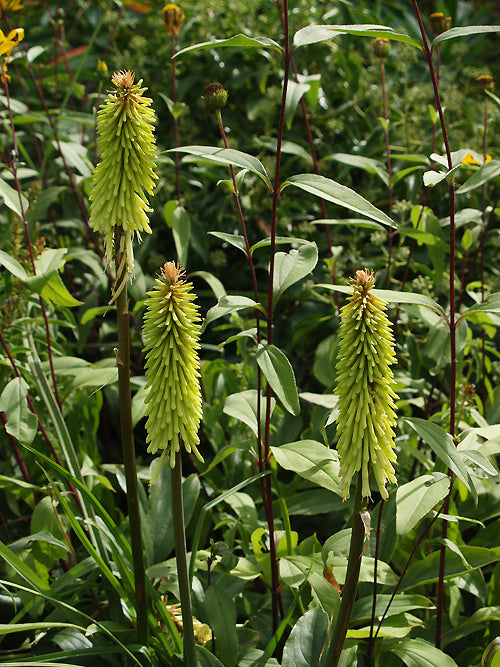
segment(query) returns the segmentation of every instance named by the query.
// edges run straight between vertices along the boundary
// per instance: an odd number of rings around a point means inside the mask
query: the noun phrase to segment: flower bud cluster
[[[123,263],[131,274],[133,267],[132,241],[135,235],[140,239],[142,232],[152,233],[146,213],[150,211],[145,193],[152,194],[157,176],[154,171],[156,154],[155,139],[153,134],[155,117],[150,98],[144,97],[145,88],[141,88],[142,80],[134,84],[134,73],[130,71],[122,71],[113,73],[112,82],[117,90],[111,91],[97,114],[98,148],[101,159],[94,172],[92,183],[90,221],[91,229],[104,234],[106,258],[110,264],[116,249],[121,253]],[[114,248],[115,232],[119,228],[120,248]],[[120,274],[122,265],[115,270]]]
[[[200,319],[197,305],[193,303],[195,296],[192,292],[192,284],[184,280],[184,270],[173,262],[167,262],[156,279],[154,289],[148,293],[143,332],[147,353],[145,366],[147,382],[146,387],[149,391],[146,401],[148,452],[155,453],[160,449],[165,449],[170,455],[171,468],[175,466],[175,455],[180,449],[182,440],[188,453],[193,451],[199,460],[204,461],[197,448],[199,443],[198,430],[202,412],[202,402],[200,388],[199,353]]]
[[[339,437],[337,447],[340,460],[341,491],[344,498],[348,497],[351,480],[356,471],[362,471],[362,497],[370,497],[370,472],[373,471],[380,493],[384,499],[388,499],[387,482],[396,483],[393,464],[397,460],[394,448],[396,417],[394,400],[398,398],[393,390],[394,380],[390,366],[395,363],[394,341],[384,302],[369,292],[375,283],[372,271],[357,271],[353,294],[341,311],[341,323],[339,333],[339,350],[337,364],[337,387],[339,415],[337,430]]]

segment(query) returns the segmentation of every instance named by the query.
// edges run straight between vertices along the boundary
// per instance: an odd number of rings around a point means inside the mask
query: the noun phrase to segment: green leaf
[[[184,146],[176,149],[171,149],[167,152],[175,151],[180,153],[184,153],[220,164],[237,166],[247,170],[257,175],[271,188],[271,184],[265,168],[259,160],[255,157],[237,150],[207,146]]]
[[[0,249],[0,265],[3,265],[10,273],[24,282],[30,277],[28,275],[20,263],[5,252]]]
[[[190,218],[185,208],[181,206],[177,206],[174,211],[172,217],[172,230],[179,263],[183,266],[186,266],[187,262],[190,237],[190,229],[191,227]]]
[[[286,253],[279,252],[275,254],[274,274],[273,283],[273,302],[276,303],[285,290],[302,279],[314,269],[318,260],[318,249],[315,243],[308,243],[300,245],[298,249],[293,249]]]
[[[327,642],[328,638],[329,618],[319,606],[302,615],[293,628],[283,650],[282,667],[319,667],[326,664],[326,656],[328,652]]]
[[[214,236],[239,249],[246,255],[247,251],[245,240],[243,236],[239,235],[222,232],[209,232],[210,235]]]
[[[293,471],[303,478],[340,496],[339,473],[340,465],[336,453],[321,443],[313,440],[302,440],[283,445],[279,447],[271,447],[272,452],[279,465],[285,469]]]
[[[4,180],[0,178],[0,199],[6,206],[20,217],[22,218],[22,213],[27,211],[29,203],[25,196],[20,194]],[[22,209],[21,206],[21,201],[22,203]]]
[[[482,655],[481,667],[500,667],[500,637],[497,637],[489,643]]]
[[[469,26],[452,28],[442,33],[434,38],[431,45],[433,49],[438,43],[459,37],[488,33],[500,32],[500,26],[496,25],[481,25],[479,26]]]
[[[292,80],[288,81],[287,95],[285,105],[285,122],[288,130],[291,128],[293,119],[298,105],[304,94],[308,92],[310,88],[309,84],[303,83],[298,83]]]
[[[396,531],[399,536],[407,535],[418,523],[425,516],[440,502],[445,498],[449,490],[450,484],[450,479],[445,473],[435,473],[432,475],[425,475],[417,478],[399,487],[396,493]]]
[[[466,318],[470,315],[478,312],[491,313],[500,313],[500,291],[490,295],[487,301],[471,306],[470,308],[461,313],[460,317]]]
[[[226,400],[224,407],[224,413],[237,419],[248,425],[255,435],[258,436],[257,407],[257,390],[247,390],[239,393],[229,395]],[[261,421],[262,427],[265,421],[266,407],[266,397],[261,397],[260,411]],[[275,400],[271,399],[271,415],[274,409]]]
[[[444,579],[452,579],[500,560],[500,548],[491,549],[480,547],[461,545],[461,556],[447,549],[445,563]],[[437,550],[412,564],[405,575],[401,585],[403,590],[429,584],[437,581],[439,577],[441,551]],[[465,566],[464,562],[470,564]]]
[[[238,638],[236,630],[236,610],[234,600],[229,591],[222,585],[210,585],[206,591],[204,602],[205,615],[208,619],[216,639],[216,652],[222,663],[227,667],[233,667],[237,664],[238,648]]]
[[[72,296],[64,284],[60,276],[57,272],[53,272],[44,285],[40,293],[43,298],[52,302],[60,306],[71,307],[81,306],[83,303]]]
[[[224,667],[223,663],[218,660],[215,655],[205,648],[200,646],[196,646],[196,651],[198,662],[200,667]]]
[[[292,366],[284,353],[278,348],[273,345],[264,344],[259,344],[256,354],[256,359],[259,366],[274,392],[281,402],[287,411],[294,415],[298,415],[300,411],[300,407],[295,378]]]
[[[454,443],[452,436],[438,425],[432,422],[419,418],[405,418],[405,420],[431,448],[439,459],[462,481],[471,493],[476,503],[477,501],[477,492],[468,470],[461,455],[458,451]]]
[[[294,35],[293,42],[293,48],[329,40],[339,35],[347,34],[370,37],[374,39],[380,37],[403,42],[422,49],[421,43],[407,35],[395,32],[391,27],[373,24],[361,24],[357,25],[314,25],[308,26],[300,30]]]
[[[226,295],[225,289],[221,281],[215,276],[212,273],[204,271],[197,271],[190,274],[189,275],[190,278],[194,277],[198,277],[202,279],[209,285],[213,292],[216,298],[220,299],[219,298]]]
[[[338,219],[323,219],[316,219],[311,221],[310,224],[322,225],[355,227],[368,228],[370,229],[385,230],[383,226],[376,222],[363,219],[354,218]]]
[[[457,189],[456,194],[465,194],[476,188],[481,186],[490,180],[500,175],[500,160],[492,160],[479,167],[474,173],[461,187]]]
[[[183,49],[175,53],[174,57],[178,58],[180,56],[193,50],[212,49],[223,47],[237,47],[238,49],[253,48],[272,48],[281,52],[281,48],[279,44],[273,40],[265,37],[256,37],[252,38],[242,34],[238,34],[238,35],[225,39],[214,40],[197,44]]]
[[[388,594],[377,594],[375,616],[377,619],[383,615],[390,601],[390,606],[387,612],[387,616],[391,616],[417,609],[422,609],[431,610],[435,608],[433,602],[428,598],[418,594],[408,595],[397,594],[394,598]],[[357,600],[354,605],[351,620],[353,624],[358,624],[370,621],[372,614],[373,597],[371,595]]]
[[[398,227],[387,215],[375,207],[367,200],[353,190],[326,177],[314,174],[299,174],[288,179],[282,186],[292,185],[321,198],[365,216],[387,226],[394,227]]]
[[[53,145],[56,150],[60,150],[61,153],[67,166],[75,168],[85,179],[92,175],[93,168],[88,157],[87,148],[80,143],[69,141],[54,141]],[[93,126],[95,121],[93,117],[89,117]],[[85,116],[89,119],[88,115]]]
[[[48,592],[50,589],[49,583],[45,581],[10,549],[0,540],[0,556],[16,573],[33,588],[39,592]]]
[[[5,428],[8,433],[21,443],[29,445],[33,440],[36,434],[38,426],[38,420],[28,407],[27,398],[28,385],[23,378],[16,377],[7,384],[0,397],[0,411],[5,413],[7,421]]]
[[[407,667],[421,667],[429,665],[433,665],[441,667],[457,667],[455,661],[446,654],[429,643],[422,639],[406,638],[396,639],[387,639],[376,644],[376,649],[379,656],[384,653],[389,652],[393,653],[401,659]]]
[[[389,177],[385,166],[379,161],[372,158],[368,158],[360,155],[354,155],[342,153],[336,153],[328,156],[327,158],[349,166],[363,169],[369,173],[377,175],[385,185],[389,185]]]
[[[220,298],[217,304],[210,309],[207,313],[203,328],[204,328],[214,321],[229,314],[243,309],[256,307],[261,309],[261,305],[248,297],[240,296],[225,295]]]
[[[444,309],[436,302],[429,297],[420,294],[407,292],[399,292],[390,290],[376,289],[372,289],[371,293],[387,303],[392,303],[414,305],[418,305],[427,307],[441,315],[442,317],[446,317]],[[340,292],[346,294],[353,294],[353,288],[349,286],[325,284],[319,284],[314,287]]]

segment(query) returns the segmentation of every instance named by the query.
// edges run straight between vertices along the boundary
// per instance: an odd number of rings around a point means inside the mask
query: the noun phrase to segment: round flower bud
[[[154,289],[148,293],[143,331],[145,346],[147,352],[145,369],[147,381],[146,387],[149,391],[146,401],[148,452],[155,454],[160,448],[168,452],[172,469],[175,465],[176,454],[183,443],[186,450],[194,453],[199,460],[204,461],[197,448],[199,441],[198,432],[202,411],[202,402],[200,388],[199,353],[200,319],[197,305],[193,303],[195,296],[192,292],[192,284],[184,280],[184,270],[173,262],[167,262],[156,279]]]
[[[443,33],[450,29],[451,21],[451,17],[447,17],[441,12],[436,12],[430,15],[430,24],[433,34],[438,35]]]
[[[163,19],[165,23],[166,30],[168,35],[176,37],[178,36],[185,17],[181,9],[175,4],[167,4],[162,10]]]
[[[373,41],[373,52],[375,57],[383,59],[389,56],[391,49],[391,43],[389,39],[385,38],[378,38]]]
[[[204,89],[204,93],[202,97],[207,107],[211,111],[220,111],[225,105],[229,94],[219,82],[213,82],[206,85]]]
[[[151,233],[146,212],[150,211],[145,193],[152,194],[157,176],[154,171],[156,152],[153,132],[155,116],[151,106],[151,99],[143,96],[147,88],[141,88],[142,80],[134,84],[134,73],[130,71],[121,71],[113,73],[112,82],[117,90],[109,92],[107,99],[97,114],[98,148],[101,160],[94,171],[92,183],[90,218],[89,223],[92,229],[105,235],[105,255],[110,264],[113,258],[115,229],[121,228],[119,251],[130,273],[133,269],[132,241],[135,235],[140,239],[142,232]],[[115,267],[118,274],[122,267]]]
[[[394,400],[398,398],[393,389],[394,381],[391,366],[396,360],[391,326],[386,314],[386,303],[369,292],[374,284],[373,272],[359,269],[356,273],[353,293],[341,311],[341,322],[338,339],[337,380],[338,408],[340,412],[337,424],[338,440],[337,446],[340,462],[341,491],[344,498],[349,497],[349,489],[353,475],[358,471],[362,471],[362,497],[370,497],[370,475],[372,471],[383,499],[388,499],[387,482],[396,483],[393,464],[397,460],[394,448],[396,417]]]
[[[486,89],[490,90],[494,89],[494,80],[493,76],[489,75],[480,75],[476,80],[476,81],[478,85],[481,89],[486,90]]]

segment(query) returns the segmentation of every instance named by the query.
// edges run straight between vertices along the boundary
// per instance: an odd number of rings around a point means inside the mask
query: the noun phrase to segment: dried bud
[[[351,480],[355,472],[362,471],[362,497],[370,497],[369,475],[372,469],[382,498],[388,499],[387,482],[397,483],[392,462],[397,461],[394,446],[396,418],[394,399],[398,398],[393,390],[394,380],[390,366],[395,363],[394,341],[384,302],[370,293],[374,283],[373,272],[365,270],[356,272],[353,294],[341,311],[342,319],[339,332],[339,351],[337,363],[337,387],[339,415],[337,430],[339,437],[337,448],[339,454],[342,497],[348,497]]]
[[[378,38],[373,41],[373,52],[375,57],[379,58],[384,59],[389,56],[391,49],[391,43],[389,39],[385,38]]]
[[[192,292],[192,284],[184,280],[184,270],[173,262],[169,262],[164,265],[152,291],[148,292],[143,333],[147,353],[145,369],[149,392],[146,401],[148,452],[155,454],[159,449],[166,449],[170,456],[170,465],[174,467],[176,453],[180,450],[181,440],[188,452],[193,451],[199,460],[204,461],[197,448],[199,443],[198,430],[202,412],[202,407],[199,377],[199,340],[200,330],[198,306],[193,303],[195,296]]]
[[[210,111],[216,111],[221,110],[225,105],[229,94],[219,82],[212,82],[205,86],[202,98],[205,102],[207,107]]]
[[[106,257],[110,264],[113,258],[115,230],[120,230],[120,254],[130,273],[133,269],[132,240],[136,234],[140,241],[141,232],[151,233],[146,212],[150,210],[145,193],[152,194],[155,181],[157,177],[154,171],[156,152],[153,132],[155,116],[151,106],[151,99],[143,96],[147,88],[141,88],[142,80],[135,84],[133,71],[121,71],[113,73],[112,82],[117,90],[109,92],[106,102],[101,106],[97,115],[98,147],[101,159],[94,172],[92,181],[90,225],[93,230],[104,234]],[[117,275],[121,272],[121,267],[116,266]]]
[[[478,77],[476,81],[478,85],[481,89],[486,90],[486,89],[490,90],[494,89],[494,80],[493,76],[489,75],[482,75]]]
[[[176,37],[178,36],[185,17],[181,9],[175,4],[168,4],[163,8],[162,13],[168,35]]]
[[[446,17],[442,12],[436,12],[430,15],[430,24],[433,34],[438,35],[443,33],[450,29],[451,21],[451,17]]]

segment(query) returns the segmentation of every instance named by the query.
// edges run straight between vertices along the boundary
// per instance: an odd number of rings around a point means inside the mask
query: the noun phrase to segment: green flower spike
[[[341,491],[344,498],[348,498],[351,480],[355,472],[362,471],[362,497],[371,497],[369,478],[372,469],[383,500],[388,498],[386,482],[397,483],[392,464],[397,460],[394,448],[396,418],[394,399],[398,398],[393,390],[394,380],[390,366],[395,363],[394,341],[384,302],[369,292],[374,284],[373,272],[357,270],[354,285],[354,292],[341,311],[341,323],[339,333],[339,351],[337,363],[337,387],[339,415],[337,431],[340,435],[337,446],[340,460]]]
[[[148,452],[155,453],[160,449],[169,450],[171,468],[175,466],[175,456],[183,442],[187,452],[193,451],[199,460],[204,461],[197,448],[199,443],[198,430],[202,414],[200,385],[199,354],[200,319],[197,305],[193,303],[195,296],[192,292],[192,284],[184,280],[184,270],[173,262],[167,262],[162,269],[154,287],[148,294],[143,332],[147,352],[146,363],[146,387],[149,391],[146,401]]]
[[[98,148],[101,159],[94,172],[92,183],[90,221],[90,228],[105,235],[105,249],[107,261],[111,264],[114,251],[118,249],[120,256],[120,266],[116,266],[116,273],[119,278],[125,266],[130,274],[133,269],[132,241],[135,234],[140,241],[141,232],[151,233],[146,212],[151,211],[144,193],[152,194],[157,176],[154,171],[156,151],[154,133],[155,114],[151,107],[151,99],[143,96],[147,88],[141,88],[142,80],[134,84],[134,73],[130,71],[120,71],[113,74],[112,82],[117,91],[110,91],[106,101],[97,113]],[[115,249],[114,244],[119,238],[120,247]]]

